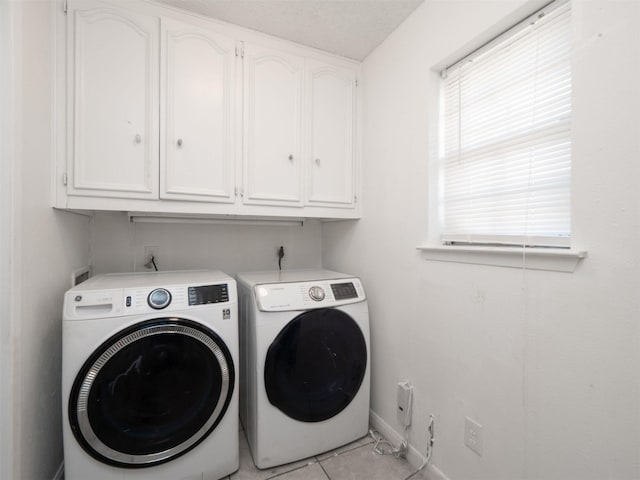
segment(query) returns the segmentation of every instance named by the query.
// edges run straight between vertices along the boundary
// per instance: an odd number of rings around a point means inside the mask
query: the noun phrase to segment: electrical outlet
[[[480,456],[482,456],[482,446],[483,440],[482,429],[482,425],[473,420],[468,417],[465,417],[465,431],[464,444],[473,451]]]
[[[155,270],[154,264],[155,262],[156,267],[159,263],[159,246],[144,246],[144,251],[143,264],[145,269],[150,270]]]

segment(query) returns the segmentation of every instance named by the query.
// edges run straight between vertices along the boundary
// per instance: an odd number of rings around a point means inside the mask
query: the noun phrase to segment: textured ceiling
[[[160,2],[203,15],[246,27],[295,42],[354,59],[362,60],[384,40],[423,0],[157,0]]]

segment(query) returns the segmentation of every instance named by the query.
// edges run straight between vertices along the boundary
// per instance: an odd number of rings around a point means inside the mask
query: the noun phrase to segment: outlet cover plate
[[[465,417],[465,434],[464,441],[465,445],[473,451],[480,456],[482,456],[483,438],[482,425],[481,425],[469,417]]]

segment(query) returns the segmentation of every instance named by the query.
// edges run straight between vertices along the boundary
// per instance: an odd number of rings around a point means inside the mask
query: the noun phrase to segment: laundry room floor
[[[391,455],[380,455],[373,452],[374,441],[369,435],[350,444],[320,455],[286,465],[264,470],[259,470],[254,466],[245,435],[241,431],[240,440],[240,465],[239,470],[223,480],[267,480],[271,479],[286,480],[422,480],[426,478],[405,460]]]

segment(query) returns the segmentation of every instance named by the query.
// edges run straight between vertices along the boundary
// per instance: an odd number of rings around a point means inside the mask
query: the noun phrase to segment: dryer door
[[[346,408],[358,392],[364,378],[367,366],[367,348],[364,335],[355,321],[341,310],[325,308],[305,312],[295,318],[285,326],[269,347],[266,358],[264,376],[266,392],[270,402],[288,416],[299,421],[310,422],[318,422],[331,418]]]
[[[102,344],[85,363],[76,378],[69,399],[69,420],[76,439],[88,453],[104,463],[127,468],[145,467],[165,462],[188,451],[204,439],[217,425],[223,417],[231,399],[234,387],[234,368],[230,352],[217,334],[196,322],[175,318],[164,318],[137,324],[120,332]]]

